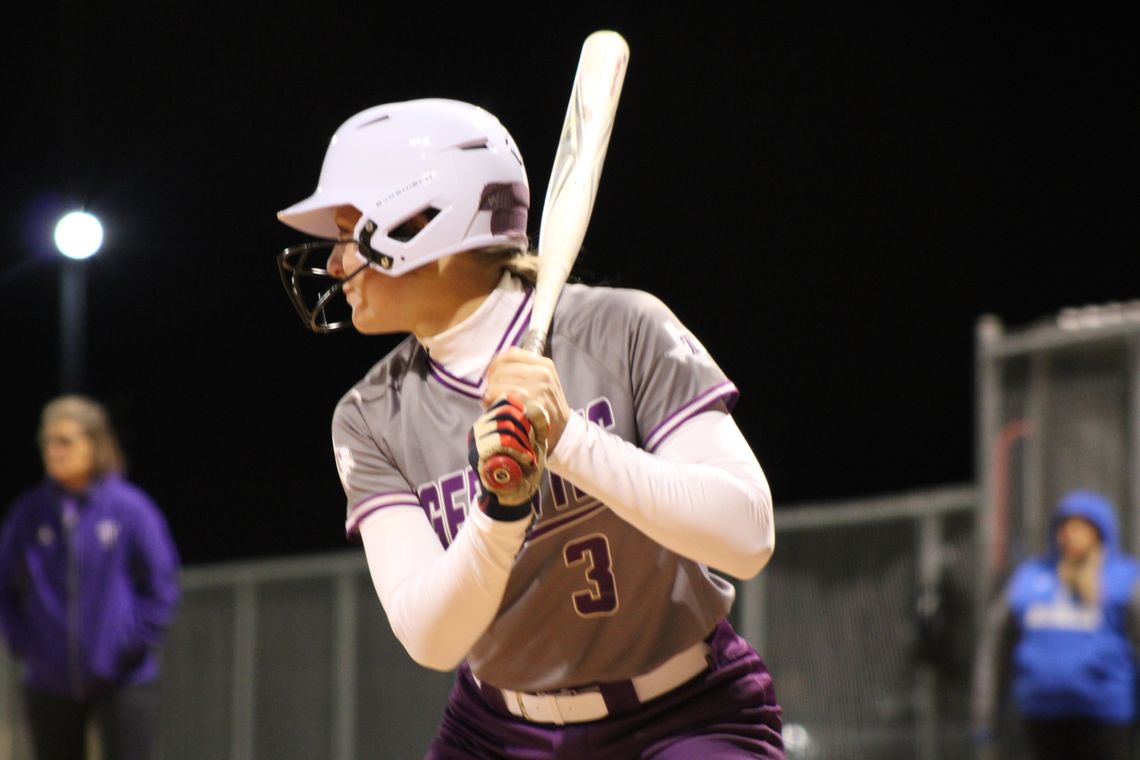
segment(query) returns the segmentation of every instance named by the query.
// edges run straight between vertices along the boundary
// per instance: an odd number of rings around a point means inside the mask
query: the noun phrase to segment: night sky
[[[303,11],[244,2],[142,12],[66,2],[5,11],[3,240],[0,267],[4,344],[2,504],[42,477],[34,436],[40,406],[60,391],[60,263],[49,242],[55,216],[77,206],[100,215],[108,231],[104,250],[88,264],[85,391],[109,404],[130,460],[129,475],[163,506],[187,564],[345,548],[344,505],[330,450],[329,423],[335,402],[398,338],[309,335],[296,318],[277,278],[275,254],[304,238],[276,221],[275,213],[313,191],[328,138],[347,116],[377,103],[434,95],[472,101],[499,115],[523,150],[532,186],[531,232],[534,236],[581,41],[596,28],[617,28],[631,43],[631,62],[581,267],[592,277],[656,293],[698,336],[742,391],[735,415],[766,469],[778,508],[971,481],[974,473],[973,344],[976,319],[991,312],[1014,328],[1054,315],[1063,307],[1140,298],[1137,221],[1137,44],[1131,23],[1070,6],[1062,13],[854,4],[824,11],[799,4],[729,4],[568,6],[483,4],[313,4]]]

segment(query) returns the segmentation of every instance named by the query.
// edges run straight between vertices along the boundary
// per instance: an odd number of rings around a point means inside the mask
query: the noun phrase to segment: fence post
[[[254,760],[255,679],[256,635],[256,583],[248,578],[238,582],[234,591],[235,611],[233,681],[233,720],[231,738],[231,760]]]
[[[333,674],[332,694],[333,704],[332,759],[337,760],[354,760],[356,756],[355,743],[356,696],[357,610],[354,572],[350,569],[343,569],[335,579]]]
[[[1134,464],[1140,461],[1140,333],[1129,342],[1127,365],[1131,380],[1129,385],[1127,398],[1128,408],[1127,414],[1128,434],[1128,461],[1132,462],[1128,484],[1128,494],[1122,508],[1127,510],[1130,515],[1131,534],[1128,538],[1130,548],[1133,553],[1140,553],[1140,465]]]
[[[990,597],[994,554],[992,539],[995,529],[994,500],[995,478],[993,459],[1000,421],[1001,371],[992,349],[1000,339],[1003,331],[1002,323],[995,315],[985,315],[977,322],[975,341],[975,380],[977,396],[975,400],[976,439],[975,454],[975,480],[979,488],[976,518],[976,578],[975,621],[982,621]]]
[[[940,597],[942,573],[942,516],[938,514],[926,514],[917,520],[917,565],[920,613],[933,617],[938,612],[937,607],[945,602]],[[939,739],[938,734],[938,670],[928,661],[923,661],[917,669],[915,681],[915,699],[917,715],[917,760],[938,760]]]

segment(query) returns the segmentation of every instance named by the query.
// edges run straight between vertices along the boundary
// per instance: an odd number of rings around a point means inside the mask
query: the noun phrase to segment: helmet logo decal
[[[479,211],[492,211],[490,226],[492,234],[526,234],[527,211],[529,206],[529,191],[526,185],[517,183],[490,183],[484,186],[480,199]]]
[[[419,178],[395,190],[390,192],[376,201],[374,207],[379,208],[389,202],[414,189],[431,183],[436,173],[432,171],[424,174]]]

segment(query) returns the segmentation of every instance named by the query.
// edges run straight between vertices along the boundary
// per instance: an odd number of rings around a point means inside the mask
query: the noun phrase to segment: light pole
[[[103,230],[98,218],[83,211],[74,211],[63,216],[55,226],[54,239],[57,248],[66,259],[61,269],[60,290],[60,346],[61,392],[79,392],[84,390],[85,380],[84,373],[85,363],[86,269],[85,260],[97,253],[103,241]]]

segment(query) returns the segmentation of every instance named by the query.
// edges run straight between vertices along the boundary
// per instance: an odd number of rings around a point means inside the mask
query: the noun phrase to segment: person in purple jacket
[[[104,760],[133,760],[152,757],[158,720],[159,647],[179,601],[179,555],[164,517],[148,495],[123,477],[123,456],[104,407],[89,398],[71,395],[51,400],[42,411],[39,438],[46,478],[17,498],[8,510],[0,537],[0,624],[10,651],[24,671],[24,704],[36,760],[83,759],[88,722],[96,722]]]

